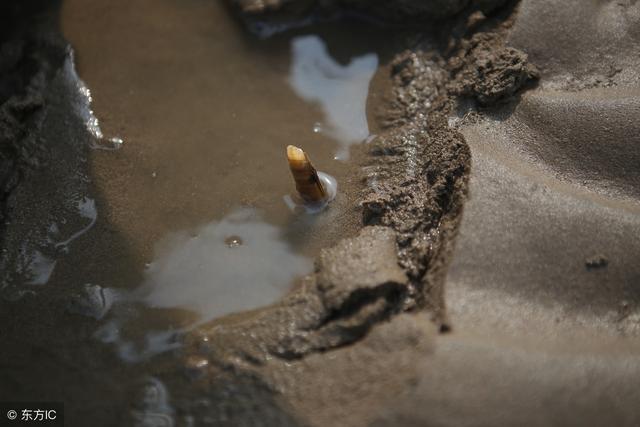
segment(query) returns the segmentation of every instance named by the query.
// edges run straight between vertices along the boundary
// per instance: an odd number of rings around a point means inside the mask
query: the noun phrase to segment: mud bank
[[[154,311],[138,328],[170,319],[169,345],[163,352],[125,360],[114,344],[122,327],[111,321],[122,313],[140,319],[137,305],[117,307],[113,296],[124,290],[79,281],[73,263],[93,264],[91,281],[116,277],[123,283],[143,283],[133,265],[144,262],[129,237],[158,232],[153,219],[137,230],[124,213],[132,204],[109,186],[99,187],[100,175],[123,180],[138,176],[132,187],[145,190],[146,180],[124,160],[110,163],[87,153],[97,139],[86,127],[87,100],[79,99],[74,61],[57,28],[59,7],[12,8],[17,25],[38,18],[27,35],[15,29],[4,34],[1,90],[5,224],[3,232],[2,343],[0,394],[0,400],[65,399],[71,425],[82,425],[99,415],[98,425],[136,425],[160,421],[173,425],[497,425],[501,424],[632,425],[637,422],[637,270],[638,203],[633,169],[637,78],[632,54],[637,5],[591,6],[578,30],[563,25],[577,5],[527,0],[518,6],[511,2],[388,2],[236,1],[228,8],[262,36],[313,21],[354,15],[410,25],[394,35],[395,45],[374,77],[368,103],[372,141],[352,149],[358,173],[321,227],[337,223],[339,229],[313,242],[319,251],[314,270],[279,301],[266,307],[209,320],[192,329],[183,329],[191,314]],[[27,287],[35,270],[46,277],[57,255],[37,246],[38,242],[95,224],[113,252],[113,264],[99,260],[92,241],[81,242],[81,256],[71,251],[49,287]],[[621,47],[602,65],[580,41],[592,24],[590,16],[600,16],[599,23]],[[537,25],[539,16],[556,15],[560,34],[542,32]],[[552,60],[555,37],[567,41],[565,61]],[[137,111],[133,107],[121,116],[106,116],[111,131]],[[198,204],[178,194],[172,212],[187,202],[196,213]],[[73,218],[55,231],[40,226]],[[127,274],[114,276],[109,266],[118,265]],[[153,32],[169,23],[149,20]],[[138,58],[135,49],[124,49],[123,57]],[[195,178],[185,188],[207,187]],[[134,163],[144,164],[145,153],[140,149]],[[163,132],[148,139],[137,135],[138,148]],[[94,206],[108,213],[96,221]],[[596,53],[608,49],[592,40]]]
[[[493,31],[442,40],[426,37],[423,47],[399,53],[379,74],[378,83],[387,87],[385,101],[377,105],[377,137],[368,145],[369,154],[362,167],[369,187],[361,197],[363,228],[359,235],[322,252],[314,274],[279,304],[246,316],[204,326],[186,339],[188,349],[181,365],[193,374],[191,383],[208,395],[220,396],[220,387],[231,388],[236,376],[245,377],[249,385],[231,401],[227,415],[237,423],[251,423],[255,413],[242,414],[243,402],[259,398],[253,388],[270,390],[277,398],[267,416],[281,411],[294,417],[286,422],[316,425],[339,423],[343,425],[366,425],[401,416],[393,410],[389,395],[411,396],[422,375],[422,363],[432,353],[438,334],[450,330],[444,297],[444,283],[465,201],[471,154],[461,134],[449,127],[449,116],[459,95],[473,98],[486,105],[510,98],[539,75],[521,51],[504,46],[504,17],[488,18],[477,16],[461,18],[459,27],[483,25]],[[187,412],[193,411],[193,389],[181,385],[183,380],[169,369],[162,377],[176,391],[175,403]],[[219,417],[220,407],[196,409],[201,416]],[[209,381],[213,376],[221,382]]]
[[[508,3],[504,0],[441,0],[419,1],[408,0],[394,1],[331,0],[327,1],[307,0],[226,0],[238,13],[250,30],[261,36],[265,36],[294,27],[317,21],[329,21],[349,17],[356,17],[381,24],[395,26],[406,29],[412,27],[419,31],[426,25],[438,25],[459,14],[474,11],[489,13]]]

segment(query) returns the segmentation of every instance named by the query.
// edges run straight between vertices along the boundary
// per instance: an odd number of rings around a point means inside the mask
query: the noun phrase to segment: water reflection
[[[283,241],[281,229],[263,221],[254,209],[241,209],[218,221],[210,223],[192,232],[183,231],[169,235],[157,245],[154,261],[147,266],[145,281],[139,290],[129,294],[125,292],[110,293],[108,311],[114,301],[118,300],[112,318],[96,331],[95,337],[104,343],[113,344],[122,360],[132,363],[139,362],[158,354],[181,347],[180,335],[198,325],[228,314],[258,308],[275,302],[285,294],[296,278],[309,273],[313,270],[313,263],[309,258],[293,253],[287,242]],[[150,311],[138,312],[146,307],[153,309],[185,309],[198,315],[198,319],[176,329],[171,314],[164,316],[165,327],[155,323],[152,327],[140,323],[141,319],[154,318]]]
[[[288,194],[283,197],[283,199],[288,208],[294,213],[298,213],[317,214],[321,212],[334,200],[337,195],[338,189],[338,184],[335,178],[325,173],[318,171],[317,173],[319,179],[326,191],[326,199],[322,201],[314,203],[310,203],[303,200],[299,194]]]
[[[282,240],[280,229],[263,221],[253,209],[242,209],[220,220],[206,225],[192,233],[182,232],[168,236],[157,247],[155,259],[147,269],[143,301],[152,307],[161,308],[181,307],[198,312],[204,321],[235,312],[251,309],[272,303],[281,298],[296,277],[312,272],[313,265],[310,259],[293,253],[287,243]]]
[[[349,155],[349,145],[361,142],[370,135],[366,115],[366,103],[370,81],[378,66],[378,57],[375,52],[352,58],[348,65],[341,65],[330,56],[324,42],[318,36],[302,36],[292,39],[292,62],[289,79],[290,84],[297,94],[306,101],[320,103],[326,123],[315,123],[312,131],[325,133],[340,143],[340,148],[335,157],[342,160],[347,159]]]
[[[117,137],[108,138],[104,136],[97,118],[93,110],[91,105],[93,101],[90,90],[83,80],[79,78],[75,66],[76,63],[74,50],[68,47],[68,52],[70,60],[65,62],[64,71],[76,85],[78,97],[78,101],[75,105],[76,109],[76,114],[84,120],[87,131],[95,138],[92,142],[92,148],[106,150],[116,150],[122,147],[124,142],[121,138]]]

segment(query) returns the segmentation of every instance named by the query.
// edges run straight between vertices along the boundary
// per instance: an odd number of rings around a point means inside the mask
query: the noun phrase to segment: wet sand
[[[527,53],[541,71],[540,84],[506,105],[482,110],[476,115],[464,109],[451,121],[464,135],[472,154],[469,194],[446,285],[446,300],[454,331],[437,341],[435,357],[424,361],[418,386],[397,411],[391,410],[381,425],[636,425],[639,419],[638,402],[640,335],[639,311],[640,205],[637,182],[638,130],[637,64],[632,52],[637,51],[637,4],[630,3],[522,1],[507,41]],[[549,26],[539,26],[542,18]]]
[[[117,151],[88,150],[91,140],[76,116],[65,108],[76,77],[70,71],[52,83],[53,114],[43,127],[68,169],[52,168],[21,188],[18,198],[34,216],[9,229],[12,243],[35,221],[46,229],[40,233],[63,242],[50,278],[47,251],[29,262],[44,291],[24,293],[2,313],[11,351],[3,355],[0,398],[64,396],[74,426],[99,413],[104,425],[125,425],[145,422],[290,425],[636,425],[638,421],[638,302],[640,205],[637,199],[637,30],[638,5],[632,2],[565,2],[526,0],[487,16],[464,12],[443,34],[407,39],[411,51],[382,54],[368,102],[369,127],[379,135],[363,151],[353,148],[348,162],[333,159],[341,151],[342,112],[331,119],[328,79],[347,80],[372,66],[370,33],[328,25],[295,30],[260,42],[246,35],[219,2],[162,2],[111,3],[66,1],[61,16],[63,32],[76,48],[79,73],[93,93],[93,106],[105,135],[123,137],[125,145]],[[283,158],[284,145],[293,142],[308,150],[319,168],[338,177],[343,196],[317,221],[299,221],[280,197],[293,189]],[[247,291],[265,304],[285,292],[280,284],[315,270],[274,305],[193,326],[193,322],[225,309],[209,302],[210,275],[221,276],[236,289],[256,281],[277,288],[275,293]],[[234,274],[232,254],[289,268],[257,270],[259,276]],[[54,202],[67,193],[51,183],[64,178],[74,196],[61,206]],[[44,210],[36,205],[42,187],[53,193]],[[305,55],[292,58],[295,36]],[[261,304],[240,297],[241,310]],[[301,72],[306,85],[291,83],[294,72]],[[191,311],[169,309],[176,298]],[[541,16],[554,22],[552,28],[540,27]],[[52,230],[51,219],[71,218]],[[314,63],[322,72],[304,73]]]

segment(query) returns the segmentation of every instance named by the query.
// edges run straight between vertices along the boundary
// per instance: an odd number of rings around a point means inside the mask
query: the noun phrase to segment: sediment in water
[[[322,251],[315,272],[280,302],[263,309],[215,320],[186,335],[182,352],[163,355],[146,364],[145,372],[160,378],[167,386],[179,421],[211,419],[222,425],[252,424],[258,421],[272,425],[368,425],[375,422],[383,426],[443,420],[424,411],[448,415],[427,386],[431,378],[440,379],[444,390],[453,383],[465,384],[464,358],[456,352],[461,346],[480,361],[487,352],[464,343],[448,341],[441,333],[455,327],[447,313],[444,286],[467,196],[472,154],[463,134],[449,126],[458,101],[479,106],[466,112],[467,124],[492,107],[509,110],[540,74],[522,51],[504,44],[513,16],[513,2],[497,9],[490,7],[504,2],[452,2],[452,10],[442,9],[450,19],[430,33],[420,31],[377,77],[376,83],[388,88],[365,163],[360,166],[369,189],[361,196],[362,229],[359,234]],[[25,140],[21,134],[8,138],[10,149],[6,149],[7,195],[30,186],[25,164],[38,157],[30,152],[33,142],[24,143],[26,150],[17,149]],[[105,425],[134,422],[125,413],[119,421],[108,415],[129,405],[119,387],[102,378],[93,398],[112,398],[103,408]],[[6,341],[26,350],[41,347],[36,341],[47,333],[30,318],[27,327],[8,321],[11,338]],[[11,305],[11,317],[26,319],[21,310],[52,306],[43,315],[52,322],[59,318],[58,308],[71,298],[69,292],[62,288],[55,299]],[[38,126],[31,127],[31,106],[16,116],[15,104],[7,103],[7,133],[26,128],[24,135],[38,135]],[[65,366],[72,354],[64,349],[76,344],[71,333],[62,344],[45,342],[52,355],[49,367]],[[408,5],[395,11],[401,15],[413,7],[434,7],[442,2],[374,2],[371,14],[378,17],[392,5]],[[272,13],[286,13],[287,18],[295,4],[305,14],[315,2],[274,2]],[[95,384],[81,368],[73,394],[82,403],[83,388]],[[138,378],[131,369],[123,368],[116,377],[133,392],[146,386],[127,379],[127,373]],[[488,377],[499,376],[500,370],[514,360],[500,353],[485,366],[499,365]],[[93,360],[87,356],[75,360],[81,365],[107,369],[117,361]],[[259,22],[263,10],[248,2],[237,2]],[[61,69],[60,61],[37,61],[36,69]],[[45,87],[36,80],[26,105],[39,105],[31,101]],[[465,400],[458,407],[477,400],[454,391],[449,398]],[[425,395],[433,405],[421,412],[416,409]],[[82,425],[80,409],[69,408],[76,416],[71,425]],[[24,211],[13,209],[6,218],[19,219]],[[20,240],[5,239],[5,248],[14,249]],[[445,342],[440,349],[447,357],[433,355],[435,345]],[[3,373],[15,384],[22,380],[16,375]],[[137,415],[150,409],[134,404]],[[462,414],[448,414],[453,419],[467,421]],[[42,393],[49,397],[57,390],[53,387]],[[446,379],[448,372],[454,372],[457,379]],[[41,166],[55,170],[55,163]]]

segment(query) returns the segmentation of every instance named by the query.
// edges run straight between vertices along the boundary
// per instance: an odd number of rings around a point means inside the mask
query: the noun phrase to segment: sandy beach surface
[[[412,1],[218,0],[32,1],[0,7],[0,271],[0,401],[63,401],[68,426],[325,426],[634,426],[640,423],[640,3],[630,0]],[[284,156],[288,144],[303,146],[319,169],[338,180],[338,197],[323,211],[312,215],[298,204]]]

